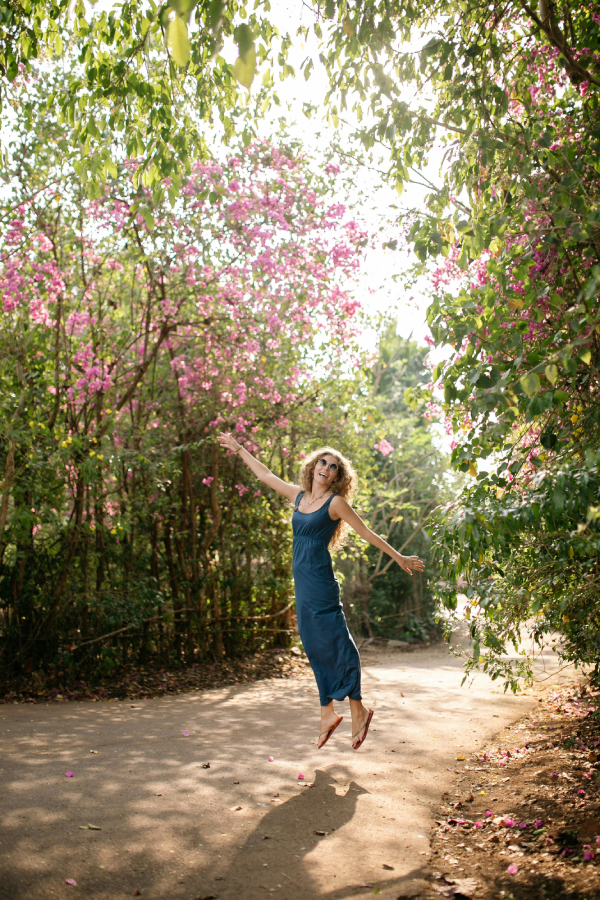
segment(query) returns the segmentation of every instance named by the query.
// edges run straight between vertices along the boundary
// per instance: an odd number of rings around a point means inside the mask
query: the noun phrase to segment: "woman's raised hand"
[[[218,439],[222,447],[229,450],[234,453],[241,449],[241,446],[236,440],[231,433],[220,433]]]
[[[408,556],[401,556],[398,562],[402,569],[412,575],[414,570],[420,572],[424,570],[424,562],[416,556],[406,557]]]

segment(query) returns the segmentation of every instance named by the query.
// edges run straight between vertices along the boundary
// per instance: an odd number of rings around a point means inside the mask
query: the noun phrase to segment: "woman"
[[[334,710],[333,701],[349,698],[352,720],[352,746],[356,751],[366,739],[373,712],[362,704],[360,658],[355,644],[349,633],[340,598],[339,584],[334,575],[329,550],[340,548],[350,526],[365,540],[390,556],[407,572],[422,571],[425,565],[416,557],[403,557],[363,522],[348,503],[358,486],[356,473],[350,462],[339,452],[330,448],[324,448],[312,453],[304,460],[300,474],[300,485],[289,484],[279,478],[241,446],[230,433],[221,433],[219,439],[222,446],[239,455],[241,459],[263,483],[295,503],[292,521],[294,534],[293,559],[297,619],[300,636],[318,685],[321,707],[321,726],[318,749],[324,745],[343,719]]]

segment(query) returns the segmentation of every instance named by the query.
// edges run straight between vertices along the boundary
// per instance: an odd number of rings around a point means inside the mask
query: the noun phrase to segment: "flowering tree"
[[[446,579],[445,602],[454,605],[456,576],[465,576],[474,606],[471,629],[475,646],[471,664],[480,664],[515,685],[514,674],[527,674],[527,661],[512,668],[502,657],[507,639],[517,643],[520,625],[534,616],[533,637],[539,641],[549,632],[563,632],[563,653],[574,662],[597,662],[600,634],[595,613],[591,613],[598,556],[596,519],[598,424],[597,336],[600,329],[600,224],[595,213],[600,187],[597,168],[598,99],[593,79],[568,78],[557,49],[532,39],[522,26],[522,46],[512,91],[507,91],[507,108],[497,120],[494,153],[485,145],[478,148],[479,173],[472,194],[470,219],[455,223],[459,237],[434,280],[437,293],[428,315],[436,342],[454,345],[454,354],[433,373],[444,392],[445,407],[457,439],[453,452],[453,464],[479,478],[477,486],[439,515],[433,533]],[[600,56],[588,47],[574,55],[596,70]]]
[[[86,201],[62,150],[63,134],[51,115],[14,145],[4,215],[10,218],[1,250],[0,417],[5,449],[0,507],[2,644],[6,661],[32,665],[72,653],[101,650],[106,665],[133,646],[140,653],[192,659],[207,652],[232,653],[255,642],[258,625],[263,637],[289,628],[290,589],[287,513],[277,499],[265,496],[240,468],[237,457],[225,458],[215,442],[215,429],[234,430],[248,448],[288,478],[305,440],[342,438],[344,419],[338,410],[350,407],[355,392],[358,304],[348,291],[367,237],[334,195],[339,169],[334,163],[318,166],[291,143],[243,145],[223,161],[193,164],[177,198],[165,181],[161,203],[135,181],[140,161],[127,159],[98,199]],[[114,630],[121,637],[96,641]]]
[[[440,0],[432,4],[361,4],[344,16],[324,5],[334,20],[326,58],[332,78],[331,102],[363,102],[368,91],[377,123],[364,125],[361,138],[368,148],[377,140],[390,146],[392,175],[400,188],[427,159],[435,142],[445,145],[443,183],[430,189],[424,210],[409,211],[403,221],[423,272],[430,276],[432,295],[429,320],[435,345],[448,349],[431,380],[406,395],[413,407],[442,397],[448,430],[454,434],[452,464],[478,481],[457,500],[436,514],[431,533],[442,575],[440,597],[449,608],[455,607],[458,577],[465,579],[472,606],[473,665],[481,665],[515,685],[514,671],[502,656],[507,641],[517,639],[520,626],[535,617],[534,638],[549,632],[563,632],[563,651],[574,661],[597,662],[600,633],[597,610],[598,532],[598,335],[600,331],[600,240],[598,155],[600,66],[600,16],[594,3],[530,4],[522,0],[491,4],[470,0],[457,6]],[[407,81],[423,89],[420,101],[409,107],[402,95]]]

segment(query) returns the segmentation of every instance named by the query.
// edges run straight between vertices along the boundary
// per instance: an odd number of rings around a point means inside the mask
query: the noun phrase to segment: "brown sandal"
[[[352,747],[354,750],[358,750],[365,740],[367,736],[369,728],[374,712],[371,708],[367,711],[369,712],[365,725],[356,732],[352,739]],[[354,743],[354,738],[363,731],[364,731],[363,737],[355,747]]]
[[[321,744],[317,746],[317,749],[321,749],[327,742],[335,730],[343,720],[343,716],[341,716],[335,724],[329,729],[319,734],[319,738],[324,734],[326,735],[325,740]]]

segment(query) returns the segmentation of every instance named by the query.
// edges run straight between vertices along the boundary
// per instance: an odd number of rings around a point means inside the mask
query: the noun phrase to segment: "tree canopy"
[[[390,148],[391,175],[401,188],[440,145],[443,152],[441,183],[430,188],[424,210],[407,211],[402,225],[420,263],[415,271],[429,278],[431,301],[428,317],[435,345],[446,350],[430,381],[406,393],[413,407],[439,399],[453,435],[452,464],[476,479],[476,485],[436,515],[431,533],[442,575],[440,598],[454,608],[459,580],[465,578],[472,603],[473,665],[480,664],[514,684],[511,665],[502,656],[507,641],[518,640],[519,628],[534,616],[533,637],[561,631],[564,651],[575,662],[597,662],[600,637],[597,611],[597,452],[599,435],[598,354],[600,270],[599,159],[600,16],[593,3],[532,6],[524,2],[485,4],[467,1],[459,3],[364,4],[337,17],[327,61],[338,106],[368,103],[377,124],[366,123],[361,135],[366,147],[378,142]],[[410,84],[420,92],[410,104],[401,96]]]
[[[414,410],[439,404],[453,438],[452,465],[475,480],[457,500],[437,512],[430,528],[441,576],[440,599],[452,610],[461,578],[472,601],[473,663],[512,680],[501,653],[523,623],[535,616],[534,638],[558,629],[571,660],[597,661],[600,629],[596,624],[598,553],[598,357],[600,270],[599,158],[600,16],[594,3],[506,1],[327,1],[313,4],[313,19],[301,25],[296,40],[311,32],[321,43],[320,61],[329,76],[328,112],[334,124],[352,109],[363,148],[388,152],[390,180],[401,193],[409,181],[420,181],[427,189],[424,206],[401,213],[396,247],[406,241],[415,250],[414,276],[428,279],[431,302],[427,319],[442,360],[421,385],[410,385],[405,398]],[[251,15],[241,3],[126,4],[87,19],[82,4],[22,3],[3,7],[0,31],[3,102],[19,110],[22,126],[43,159],[44,132],[34,85],[50,71],[49,52],[68,61],[64,75],[46,88],[45,106],[82,196],[76,201],[90,216],[120,209],[125,217],[117,241],[128,240],[128,269],[152,279],[153,300],[136,300],[140,310],[157,302],[168,270],[169,286],[180,284],[178,248],[187,246],[178,211],[191,203],[190,184],[198,184],[198,202],[211,211],[202,229],[226,227],[232,246],[252,244],[252,222],[218,218],[236,190],[212,168],[201,123],[218,120],[226,141],[238,133],[248,155],[267,152],[253,140],[253,119],[274,97],[273,73],[294,74],[285,58],[291,42],[273,28],[268,3],[258,3]],[[135,358],[141,335],[112,366],[127,407],[129,386],[146,390],[147,375],[172,341],[170,314],[159,306],[163,318],[153,319],[142,359]],[[39,206],[64,227],[62,168],[51,189],[22,196],[26,214],[4,207],[13,224],[6,246],[22,248],[39,232]],[[5,267],[15,277],[31,278],[31,295],[44,318],[46,277],[10,250]],[[24,153],[12,178],[35,182],[35,163]],[[243,100],[261,61],[265,76],[250,108]],[[64,373],[59,340],[51,356],[57,395]],[[238,62],[227,64],[221,52],[227,40],[238,44]],[[423,170],[434,157],[442,160],[439,178],[424,179]],[[292,271],[292,310],[307,309]],[[87,232],[75,228],[74,204],[69,227],[80,243]],[[160,264],[156,272],[147,260],[151,241]],[[304,208],[301,203],[286,213],[292,221]],[[307,57],[302,72],[309,79],[313,60]],[[199,327],[191,316],[184,327]]]
[[[82,0],[22,0],[3,4],[0,10],[0,109],[14,108],[21,116],[27,112],[18,93],[19,82],[33,75],[39,78],[60,60],[65,77],[48,91],[47,102],[71,128],[70,142],[79,153],[78,175],[91,194],[97,193],[108,177],[114,177],[122,156],[139,159],[137,179],[158,195],[165,177],[180,179],[189,173],[192,160],[209,156],[204,128],[218,123],[226,141],[241,133],[248,144],[251,139],[250,119],[244,114],[244,98],[254,79],[258,63],[263,65],[263,80],[256,103],[265,110],[262,92],[269,96],[274,79],[270,69],[273,50],[277,57],[276,68],[286,74],[286,41],[268,19],[269,3],[257,4],[256,12],[248,14],[243,3],[220,0],[177,0],[160,4],[129,0],[114,5],[107,11],[88,13]],[[226,40],[237,46],[237,59],[230,65],[221,54]]]
[[[38,120],[32,131],[24,118],[16,127],[2,205],[9,224],[1,246],[0,423],[4,439],[0,542],[3,659],[18,667],[89,655],[101,665],[111,665],[117,652],[112,641],[95,643],[103,634],[122,631],[122,653],[158,654],[164,659],[238,652],[267,636],[290,630],[290,540],[285,506],[263,492],[235,456],[228,458],[217,449],[216,429],[231,430],[284,477],[293,478],[305,441],[336,440],[352,453],[352,430],[339,410],[360,409],[361,360],[355,345],[360,307],[350,289],[365,246],[365,231],[340,201],[343,174],[331,159],[315,164],[293,141],[259,142],[233,149],[219,161],[196,161],[173,206],[166,187],[161,202],[134,182],[139,163],[129,160],[97,199],[87,199],[67,153],[68,129],[43,102],[46,85],[35,83],[21,87]]]

